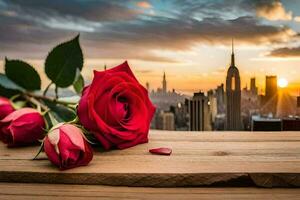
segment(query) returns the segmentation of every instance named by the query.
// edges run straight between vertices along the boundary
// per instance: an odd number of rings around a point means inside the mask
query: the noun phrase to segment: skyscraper
[[[210,90],[207,92],[208,104],[209,110],[210,120],[212,123],[213,124],[214,124],[217,113],[218,115],[217,110],[217,99],[215,90]]]
[[[224,114],[225,112],[225,97],[224,88],[224,84],[222,83],[221,85],[217,86],[216,92],[217,102],[217,113],[220,114]]]
[[[264,103],[263,108],[264,112],[268,113],[272,113],[274,117],[276,115],[277,105],[278,96],[277,94],[278,90],[277,85],[277,76],[266,76],[266,81],[265,92]]]
[[[258,94],[258,88],[256,86],[256,81],[255,77],[254,77],[250,79],[250,90],[251,94],[256,95]]]
[[[204,94],[203,92],[198,92],[200,93],[194,93],[194,95],[191,100],[188,101],[189,124],[189,130],[192,131],[198,131],[211,130],[211,126],[210,122],[208,104],[208,99]]]
[[[149,93],[150,91],[150,86],[149,82],[146,82],[146,88]]]
[[[235,65],[234,49],[233,44],[233,40],[232,42],[232,46],[231,63],[229,68],[228,68],[226,80],[226,124],[225,126],[226,130],[240,130],[241,128],[241,94],[240,77],[238,68]]]
[[[162,87],[163,93],[167,93],[167,84],[165,72],[164,72],[163,76]]]
[[[269,100],[275,96],[277,95],[277,76],[266,76],[266,90],[265,95],[267,100]]]
[[[299,117],[300,113],[300,95],[298,95],[297,98],[297,102],[296,111],[296,115],[298,115]]]

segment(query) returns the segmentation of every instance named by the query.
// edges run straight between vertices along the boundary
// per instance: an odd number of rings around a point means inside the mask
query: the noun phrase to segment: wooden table
[[[157,196],[161,198],[174,199],[175,194],[188,199],[201,197],[206,198],[220,198],[231,197],[237,199],[245,197],[249,199],[258,198],[267,198],[273,195],[278,198],[300,198],[300,192],[298,188],[290,189],[265,189],[272,187],[300,187],[300,132],[189,132],[151,131],[149,143],[136,146],[122,151],[116,150],[105,152],[96,149],[93,160],[89,166],[64,171],[60,171],[51,164],[42,153],[39,160],[31,160],[37,151],[38,147],[28,147],[9,149],[1,143],[0,148],[0,199],[9,199],[21,197],[28,197],[28,199],[40,199],[62,195],[67,198],[80,197],[86,197],[95,198],[99,197],[114,198],[122,197],[132,199],[138,199],[142,198],[151,199]],[[172,156],[162,156],[149,154],[148,149],[158,147],[169,147],[173,149]],[[167,187],[185,187],[183,188],[165,188]]]

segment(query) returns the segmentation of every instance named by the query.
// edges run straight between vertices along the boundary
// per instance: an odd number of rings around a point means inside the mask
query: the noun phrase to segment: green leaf
[[[83,76],[79,73],[79,74],[73,84],[73,87],[77,94],[81,94],[82,91],[84,87],[84,80]]]
[[[14,83],[14,82],[7,78],[8,77],[1,73],[0,74],[0,96],[4,96],[9,98],[19,93],[23,90],[23,89]]]
[[[9,79],[8,78],[5,74],[0,73],[0,86],[1,86],[6,89],[17,90],[23,90],[22,88],[17,85],[12,81]]]
[[[52,124],[55,124],[52,119],[52,117],[50,112],[48,109],[47,113],[46,113],[43,115],[45,120],[46,126],[45,130],[47,131],[45,132],[49,132],[49,129],[53,126],[55,126]]]
[[[37,158],[41,152],[44,152],[44,141],[42,141],[42,142],[37,153],[33,159],[33,160],[37,160]]]
[[[63,88],[72,85],[76,77],[76,73],[77,69],[82,70],[83,64],[83,56],[81,48],[79,42],[79,34],[75,38],[67,42],[61,44],[55,47],[48,55],[46,59],[45,66],[45,71],[49,79],[59,87]]]
[[[51,125],[52,126],[48,127],[49,129],[51,127],[51,130],[53,126],[55,126],[60,123],[59,121],[63,122],[63,120],[61,119],[55,119],[57,118],[53,116],[57,115],[53,112],[51,111],[49,111],[48,114],[51,124]]]
[[[73,110],[67,107],[57,104],[56,104],[53,102],[48,101],[44,101],[44,102],[51,111],[50,112],[53,116],[58,122],[68,122],[74,120],[76,117],[76,112]]]
[[[25,62],[20,60],[9,60],[5,57],[5,73],[8,78],[18,85],[27,90],[33,91],[34,90],[39,90],[41,87],[41,80],[39,75],[35,69],[32,66]]]

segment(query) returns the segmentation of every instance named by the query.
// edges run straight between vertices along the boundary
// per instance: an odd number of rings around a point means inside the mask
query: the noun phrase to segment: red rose
[[[2,97],[0,97],[0,120],[6,117],[6,116],[14,111],[14,109],[9,100],[9,99]]]
[[[124,63],[111,69],[104,71],[94,71],[94,78],[91,84],[84,89],[78,108],[78,114],[80,121],[84,127],[94,134],[97,139],[98,139],[105,149],[109,149],[115,147],[122,149],[130,147],[142,143],[148,142],[148,134],[150,123],[155,111],[155,108],[149,99],[147,90],[139,83],[130,69],[126,61]]]
[[[2,141],[10,146],[20,146],[35,143],[40,139],[42,139],[44,130],[45,124],[43,117],[35,109],[29,108],[23,108],[13,112],[0,121],[0,138]]]
[[[56,127],[49,132],[44,141],[44,150],[50,161],[61,169],[69,169],[74,167],[87,165],[93,158],[93,152],[91,146],[87,143],[83,137],[83,134],[81,130],[75,126],[70,124],[61,124]]]

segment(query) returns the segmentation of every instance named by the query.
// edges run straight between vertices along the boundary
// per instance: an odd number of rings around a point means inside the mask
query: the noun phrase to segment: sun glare
[[[277,83],[280,88],[284,88],[287,87],[288,83],[288,82],[285,78],[281,78],[277,81],[279,82]]]

